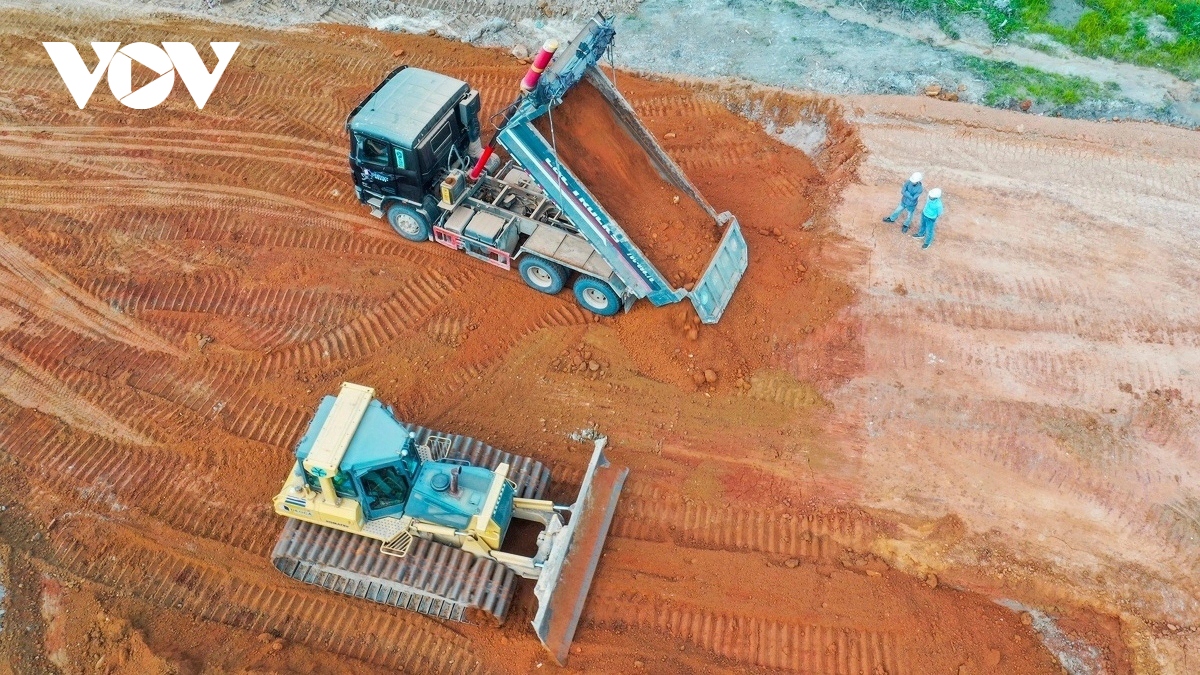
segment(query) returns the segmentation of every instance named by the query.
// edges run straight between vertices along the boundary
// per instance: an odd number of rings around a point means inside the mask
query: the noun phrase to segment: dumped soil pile
[[[678,287],[695,283],[703,273],[716,250],[720,234],[715,220],[698,204],[661,177],[646,153],[617,119],[601,93],[586,80],[578,84],[553,111],[553,139],[560,157],[616,220],[630,238],[668,279]],[[552,139],[550,117],[545,115],[534,124],[547,139]]]

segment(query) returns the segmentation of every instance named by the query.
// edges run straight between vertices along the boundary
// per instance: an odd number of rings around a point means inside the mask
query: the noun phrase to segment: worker
[[[933,188],[929,193],[922,215],[920,228],[914,237],[924,237],[924,242],[922,248],[928,248],[933,242],[937,220],[943,212],[943,205],[941,200],[942,192],[940,188]]]
[[[902,187],[900,204],[890,216],[883,218],[884,222],[894,223],[902,212],[908,212],[901,230],[907,234],[923,190],[922,182],[923,176],[920,172],[915,172]]]

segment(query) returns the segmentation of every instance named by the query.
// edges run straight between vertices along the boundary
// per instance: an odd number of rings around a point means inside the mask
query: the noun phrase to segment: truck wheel
[[[431,233],[431,229],[427,219],[420,212],[402,203],[395,203],[388,208],[387,215],[388,221],[396,232],[410,241],[421,242],[428,240]]]
[[[560,265],[536,256],[529,255],[522,258],[519,264],[519,271],[522,277],[530,287],[547,294],[557,294],[564,287],[567,275],[566,270]]]
[[[578,303],[584,308],[596,314],[603,316],[613,316],[618,312],[621,306],[620,300],[617,294],[608,284],[592,277],[580,276],[576,281],[573,288]]]

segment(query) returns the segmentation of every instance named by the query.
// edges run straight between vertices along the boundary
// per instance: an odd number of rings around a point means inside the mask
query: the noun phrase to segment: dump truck
[[[555,295],[569,284],[582,308],[609,317],[644,297],[657,307],[690,299],[701,321],[714,324],[721,317],[748,265],[747,245],[736,218],[730,212],[717,213],[639,121],[635,112],[598,65],[616,35],[612,19],[597,13],[564,49],[551,40],[538,52],[514,102],[491,118],[491,138],[484,144],[479,92],[460,79],[404,65],[391,72],[351,113],[345,126],[350,137],[350,163],[357,197],[402,236],[415,242],[433,241],[506,270],[516,267],[524,281],[536,291]],[[532,123],[555,107],[583,77],[600,91],[619,123],[641,147],[660,176],[688,199],[694,200],[722,232],[715,254],[698,280],[675,288],[559,156]],[[498,146],[510,158],[503,162],[491,152]]]
[[[324,396],[296,448],[294,467],[273,499],[274,511],[288,519],[272,554],[273,565],[287,576],[328,590],[453,621],[504,620],[520,578],[535,580],[534,592],[538,605],[532,626],[557,663],[564,664],[628,469],[611,465],[604,454],[606,439],[596,439],[576,501],[562,506],[544,498],[550,485],[550,471],[537,460],[507,453],[469,437],[435,431],[398,421],[392,409],[374,398],[374,388],[345,382],[336,396]],[[510,542],[510,529],[526,523],[526,536]]]

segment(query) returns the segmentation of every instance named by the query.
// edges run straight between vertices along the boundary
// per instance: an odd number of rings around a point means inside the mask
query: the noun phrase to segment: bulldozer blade
[[[538,610],[532,623],[539,638],[559,665],[565,665],[572,642],[615,510],[619,495],[629,471],[627,467],[613,467],[604,455],[605,438],[596,440],[594,451],[577,499],[570,508],[571,518],[558,534],[533,591],[538,601]]]

